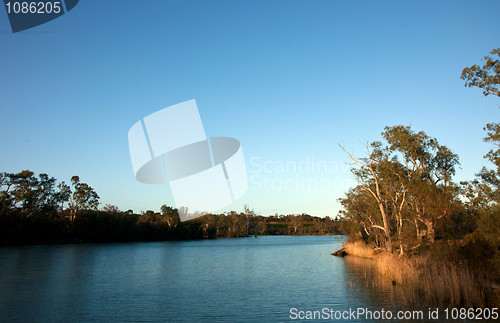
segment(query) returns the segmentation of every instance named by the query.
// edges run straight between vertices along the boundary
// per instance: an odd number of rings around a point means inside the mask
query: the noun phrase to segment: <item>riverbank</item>
[[[499,307],[500,297],[498,289],[487,273],[469,271],[467,267],[460,264],[435,258],[428,254],[424,255],[414,255],[410,257],[403,257],[370,247],[360,241],[355,242],[346,242],[342,248],[344,255],[361,257],[373,259],[377,272],[383,277],[391,281],[393,285],[401,285],[405,291],[405,296],[410,303],[421,305],[431,305],[451,307],[476,308]]]
[[[164,205],[161,212],[148,211],[137,214],[130,210],[125,212],[109,207],[105,210],[80,210],[75,216],[68,210],[60,211],[24,213],[20,210],[12,208],[3,208],[0,204],[0,245],[23,245],[76,243],[139,242],[191,240],[263,235],[317,235],[340,234],[340,223],[337,219],[315,217],[306,214],[282,216],[268,216],[231,212],[219,214],[207,214],[188,221],[181,222],[177,210]]]

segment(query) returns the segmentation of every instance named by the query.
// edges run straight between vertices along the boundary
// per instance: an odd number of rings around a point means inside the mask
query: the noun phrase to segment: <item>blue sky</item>
[[[12,34],[5,9],[0,9],[0,152],[0,171],[17,172],[26,169],[45,173],[67,182],[75,174],[96,189],[103,203],[138,212],[174,204],[168,185],[147,185],[135,181],[128,148],[127,135],[129,128],[142,118],[165,107],[196,98],[207,136],[228,136],[240,140],[247,165],[249,189],[245,196],[223,210],[242,210],[245,203],[261,214],[307,213],[322,216],[335,216],[340,208],[336,201],[352,183],[345,163],[349,160],[336,143],[342,143],[357,156],[364,153],[363,141],[379,140],[384,126],[403,124],[433,136],[460,156],[462,167],[457,173],[456,180],[471,179],[486,162],[482,157],[490,147],[482,141],[484,124],[499,121],[498,99],[483,96],[479,89],[465,88],[459,77],[463,67],[481,63],[481,58],[500,45],[498,37],[500,2],[496,1],[268,1],[253,1],[82,0],[72,11],[57,19],[32,29]],[[312,167],[325,164],[330,167],[318,171]],[[301,163],[302,170],[293,168]]]

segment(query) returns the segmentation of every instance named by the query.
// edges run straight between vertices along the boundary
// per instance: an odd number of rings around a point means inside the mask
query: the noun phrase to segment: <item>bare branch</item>
[[[385,228],[381,226],[377,225],[372,225],[372,228],[375,228],[383,230],[385,232],[386,232]]]

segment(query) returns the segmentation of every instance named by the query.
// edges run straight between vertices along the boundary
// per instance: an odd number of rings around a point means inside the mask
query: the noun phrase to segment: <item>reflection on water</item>
[[[365,304],[369,304],[375,308],[383,308],[395,310],[403,309],[405,304],[404,300],[404,296],[400,286],[393,286],[391,282],[383,277],[377,276],[374,260],[370,259],[352,256],[347,256],[344,258],[345,264],[345,277],[350,293],[352,293],[354,298],[363,299]]]
[[[369,260],[351,257],[339,258],[329,255],[341,246],[344,237],[324,236],[265,236],[267,237],[174,242],[111,244],[96,244],[8,247],[0,248],[0,310],[2,322],[179,322],[290,322],[291,308],[306,311],[321,311],[326,308],[336,311],[360,308],[395,310],[401,307],[402,297],[393,285],[375,280]],[[354,322],[363,320],[348,320]]]
[[[344,277],[348,292],[352,298],[357,300],[368,310],[381,312],[382,308],[385,311],[391,311],[392,319],[386,319],[381,321],[392,322],[410,321],[427,322],[476,322],[472,320],[458,320],[446,319],[445,308],[440,308],[424,306],[408,303],[404,294],[404,290],[402,286],[398,285],[393,286],[392,282],[387,278],[378,274],[375,264],[375,260],[347,255],[344,259]],[[407,320],[397,320],[398,311],[400,315],[407,316]],[[448,308],[449,313],[453,308]]]

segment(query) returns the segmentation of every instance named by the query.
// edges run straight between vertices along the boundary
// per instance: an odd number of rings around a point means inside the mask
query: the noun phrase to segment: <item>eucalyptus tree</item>
[[[70,207],[71,215],[71,220],[74,221],[75,217],[79,211],[84,210],[92,209],[97,210],[99,203],[99,196],[91,186],[86,183],[81,183],[79,176],[72,176],[71,181],[74,191],[68,195],[63,195],[68,198],[68,202]],[[66,193],[67,187],[64,187]]]
[[[431,138],[423,132],[415,132],[408,126],[401,126],[385,127],[382,136],[387,143],[386,147],[380,142],[374,142],[367,146],[367,157],[361,158],[356,158],[342,147],[352,161],[352,165],[359,166],[351,169],[358,184],[356,188],[349,191],[344,199],[340,200],[348,216],[362,227],[367,235],[371,235],[372,229],[378,229],[383,231],[386,241],[386,248],[392,251],[393,236],[395,232],[401,255],[410,243],[403,238],[405,223],[411,224],[413,228],[418,241],[425,235],[431,243],[435,238],[435,226],[437,221],[449,215],[449,205],[456,199],[457,191],[451,179],[459,162],[458,156],[446,147],[439,144],[435,138]],[[376,203],[379,212],[374,213],[373,208],[363,195],[364,193]]]
[[[401,164],[396,156],[389,157],[389,153],[386,158],[380,162],[379,169],[379,176],[382,188],[384,192],[384,196],[389,213],[395,223],[397,236],[397,240],[399,244],[400,254],[404,254],[404,250],[407,246],[403,239],[403,226],[406,220],[405,207],[407,203],[409,187],[406,177],[407,173],[404,166]]]
[[[35,176],[34,172],[28,170],[24,170],[18,173],[2,173],[0,176],[0,203],[3,209],[16,209],[20,211],[23,216],[28,216],[37,213],[55,213],[59,197],[55,189],[55,185],[56,179],[44,173]]]
[[[358,184],[358,189],[370,195],[375,200],[379,215],[378,220],[381,220],[381,225],[377,224],[371,224],[372,228],[380,229],[383,233],[385,239],[386,249],[391,253],[393,249],[392,244],[392,231],[389,222],[388,206],[382,186],[383,185],[380,176],[381,165],[387,160],[387,156],[383,150],[380,142],[374,142],[369,145],[366,143],[366,157],[359,158],[355,157],[339,144],[341,148],[349,157],[352,161],[350,164],[354,166],[351,171]]]
[[[365,235],[375,241],[378,246],[381,236],[380,232],[384,231],[382,218],[378,216],[378,206],[375,199],[360,185],[349,189],[344,198],[339,198],[338,200],[341,204],[343,208],[339,213],[343,220],[351,222],[359,226],[361,229],[357,234]],[[347,230],[349,231],[353,230],[352,225],[346,226],[344,223],[343,227],[343,231]],[[350,232],[351,236],[356,233]]]
[[[246,217],[246,234],[249,235],[249,231],[251,223],[252,223],[255,216],[255,214],[254,210],[249,207],[249,206],[245,204],[244,207],[244,213]]]
[[[63,211],[64,211],[64,203],[69,201],[72,192],[71,191],[71,187],[68,185],[63,181],[57,185],[58,190],[59,188],[58,195],[58,200],[61,204],[60,210]]]
[[[464,195],[468,198],[469,206],[483,208],[496,204],[494,205],[500,204],[500,124],[496,124],[490,123],[483,129],[487,130],[487,135],[484,139],[484,141],[492,144],[492,147],[484,157],[486,159],[494,166],[493,169],[484,167],[476,174],[477,178],[471,181],[461,183],[464,187]]]
[[[180,222],[180,218],[178,210],[172,207],[166,205],[162,205],[161,208],[161,212],[162,214],[165,218],[170,228],[174,228],[178,226]]]
[[[348,192],[345,199],[340,200],[348,215],[356,222],[360,224],[367,235],[371,235],[374,229],[382,230],[385,234],[387,231],[390,235],[397,234],[391,239],[395,239],[399,245],[400,254],[403,254],[407,244],[403,238],[403,228],[404,224],[407,219],[406,208],[407,204],[409,187],[406,168],[388,148],[383,146],[381,142],[375,142],[370,145],[373,149],[370,153],[370,163],[366,162],[358,169],[354,169],[353,173],[358,182],[358,186]],[[388,224],[388,230],[386,231],[384,220],[384,215]],[[374,206],[374,201],[378,208],[378,212]],[[378,241],[378,234],[373,235]],[[382,216],[374,216],[378,214]]]
[[[4,172],[0,174],[0,212],[5,212],[3,211],[10,209],[14,202],[10,193],[10,190],[12,186],[12,182],[10,181],[10,177],[8,173]]]
[[[490,169],[483,167],[477,175],[477,179],[469,182],[463,182],[465,187],[464,194],[469,199],[469,206],[472,212],[479,214],[478,225],[478,230],[490,244],[494,245],[496,252],[496,263],[498,268],[500,264],[500,179],[500,123],[488,123],[483,129],[488,132],[483,141],[494,145],[484,157],[493,164],[494,169]],[[484,56],[484,66],[474,65],[463,69],[461,77],[465,82],[465,86],[472,87],[477,87],[483,90],[485,96],[491,95],[500,97],[500,48],[496,48],[490,52],[491,56]]]
[[[299,235],[303,233],[304,227],[304,221],[303,217],[297,214],[290,214],[285,217],[286,219],[287,217],[289,224],[290,232],[288,233]],[[293,233],[291,230],[293,227]]]
[[[494,149],[492,149],[483,157],[492,162],[496,169],[493,170],[483,167],[477,175],[479,180],[468,182],[464,182],[467,186],[466,190],[469,201],[473,204],[484,206],[491,202],[497,203],[500,202],[500,123],[488,123],[483,130],[487,131],[487,135],[483,140],[494,145]],[[500,97],[500,48],[496,48],[489,53],[493,56],[484,56],[484,66],[474,65],[463,69],[461,77],[465,82],[465,86],[470,87],[477,87],[482,89],[485,96],[492,95]]]
[[[449,188],[453,176],[459,163],[459,157],[445,146],[439,144],[435,138],[430,137],[422,131],[414,132],[410,126],[401,126],[385,127],[382,135],[388,144],[387,150],[391,154],[401,157],[403,170],[398,173],[396,182],[399,182],[402,198],[398,208],[399,217],[402,221],[401,211],[409,204],[412,208],[417,237],[421,238],[423,234],[419,227],[419,222],[423,223],[426,228],[425,234],[431,243],[435,240],[435,225],[437,221],[449,215],[449,205],[457,197],[456,190]]]
[[[461,75],[461,79],[465,80],[465,86],[470,87],[478,87],[482,89],[485,96],[491,95],[500,96],[500,48],[496,48],[489,53],[493,56],[485,56],[483,61],[485,61],[483,66],[475,65],[464,68]],[[494,58],[496,54],[498,58]]]
[[[245,232],[246,232],[246,215],[243,213],[238,213],[234,211],[230,211],[229,213],[228,211],[226,218],[228,225],[229,233],[231,237],[239,237],[239,235]]]

